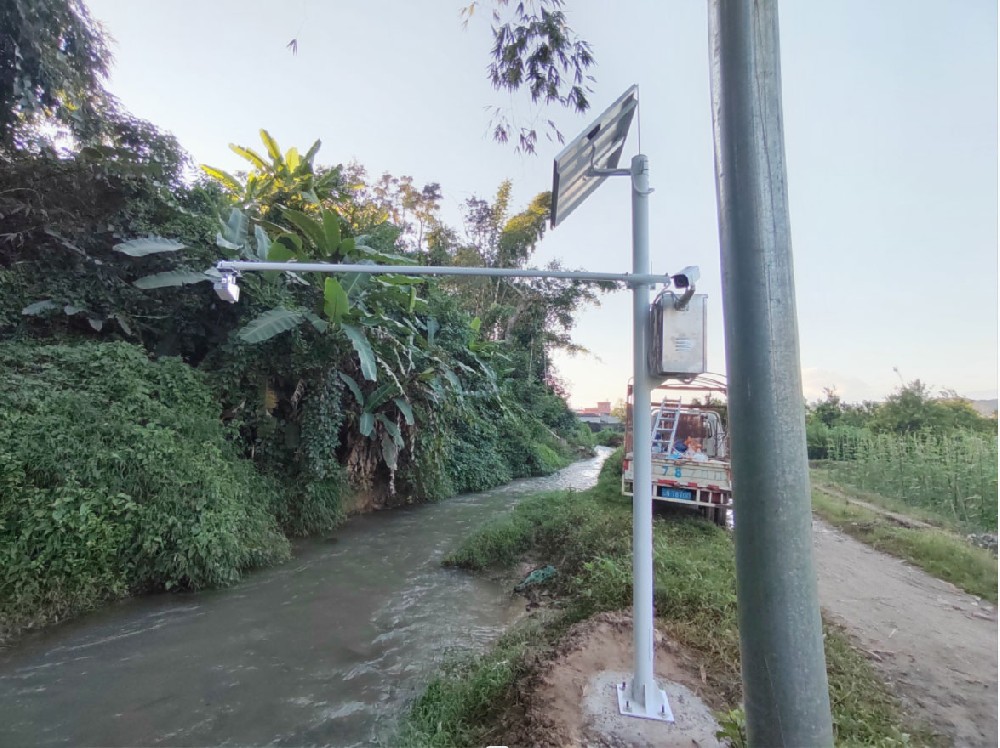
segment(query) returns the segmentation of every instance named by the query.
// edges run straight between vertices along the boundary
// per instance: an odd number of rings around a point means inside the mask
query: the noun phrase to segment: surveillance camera
[[[679,289],[686,289],[696,283],[700,277],[700,269],[696,266],[687,266],[678,273],[671,276],[672,281],[674,286]]]
[[[213,282],[213,288],[220,299],[227,302],[234,303],[239,300],[240,293],[240,289],[237,283],[236,275],[231,274],[223,274]]]

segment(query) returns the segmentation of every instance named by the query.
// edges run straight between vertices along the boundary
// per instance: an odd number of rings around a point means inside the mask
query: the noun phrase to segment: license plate
[[[685,499],[690,501],[693,497],[693,492],[687,490],[668,488],[660,488],[660,496],[664,498]]]

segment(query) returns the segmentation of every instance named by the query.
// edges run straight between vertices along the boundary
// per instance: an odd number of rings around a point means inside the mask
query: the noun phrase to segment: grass
[[[929,524],[950,530],[956,533],[961,533],[976,529],[936,510],[906,502],[900,499],[861,489],[845,483],[838,483],[828,461],[813,461],[810,472],[813,484],[821,488],[825,487],[848,495],[852,498],[860,500],[886,510]]]
[[[991,552],[971,545],[961,537],[941,529],[903,527],[885,516],[814,489],[813,494],[813,508],[820,517],[848,534],[880,551],[891,554],[917,566],[933,576],[952,583],[964,590],[996,604],[998,600],[998,560]]]
[[[529,551],[533,558],[555,565],[560,572],[549,585],[564,606],[556,618],[543,624],[531,623],[506,635],[490,653],[448,667],[413,705],[394,744],[410,746],[456,746],[501,743],[520,701],[519,682],[530,673],[536,654],[554,643],[570,624],[599,612],[628,608],[631,603],[631,508],[620,494],[620,460],[610,457],[596,487],[588,491],[541,494],[526,499],[503,518],[477,531],[447,558],[446,563],[474,570],[508,568]],[[740,709],[741,690],[733,550],[729,534],[709,523],[689,516],[674,516],[654,522],[655,605],[659,624],[678,642],[697,653],[705,669],[706,684],[731,711]],[[931,736],[907,730],[899,703],[842,631],[827,625],[825,638],[833,715],[838,745],[931,745]]]
[[[454,748],[458,746],[481,746],[490,744],[499,730],[500,719],[516,696],[515,683],[528,672],[528,652],[538,641],[546,639],[535,626],[519,627],[502,637],[488,653],[474,658],[454,661],[445,666],[442,673],[413,704],[400,730],[393,738],[391,745],[397,748]]]

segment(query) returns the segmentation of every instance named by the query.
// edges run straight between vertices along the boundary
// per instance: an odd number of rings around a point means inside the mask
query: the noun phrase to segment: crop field
[[[833,433],[830,438],[827,468],[830,478],[835,482],[882,495],[924,510],[964,527],[995,531],[997,527],[998,495],[998,452],[996,435],[959,431],[944,435],[923,434],[915,435],[875,434],[859,431],[855,433]]]

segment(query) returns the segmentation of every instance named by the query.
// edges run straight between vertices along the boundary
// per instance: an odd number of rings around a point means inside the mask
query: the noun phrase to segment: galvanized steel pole
[[[752,746],[830,746],[833,741],[821,624],[812,551],[810,497],[783,137],[777,0],[710,0],[711,78],[730,420],[738,599],[744,693],[749,741]]]
[[[660,690],[654,679],[653,613],[651,433],[652,425],[649,403],[651,388],[647,356],[649,321],[649,285],[636,283],[633,287],[633,362],[634,367],[633,412],[633,604],[634,668],[630,695],[640,710],[653,715],[661,711]],[[633,157],[631,164],[633,253],[633,275],[649,274],[649,170],[647,157],[640,154]]]

